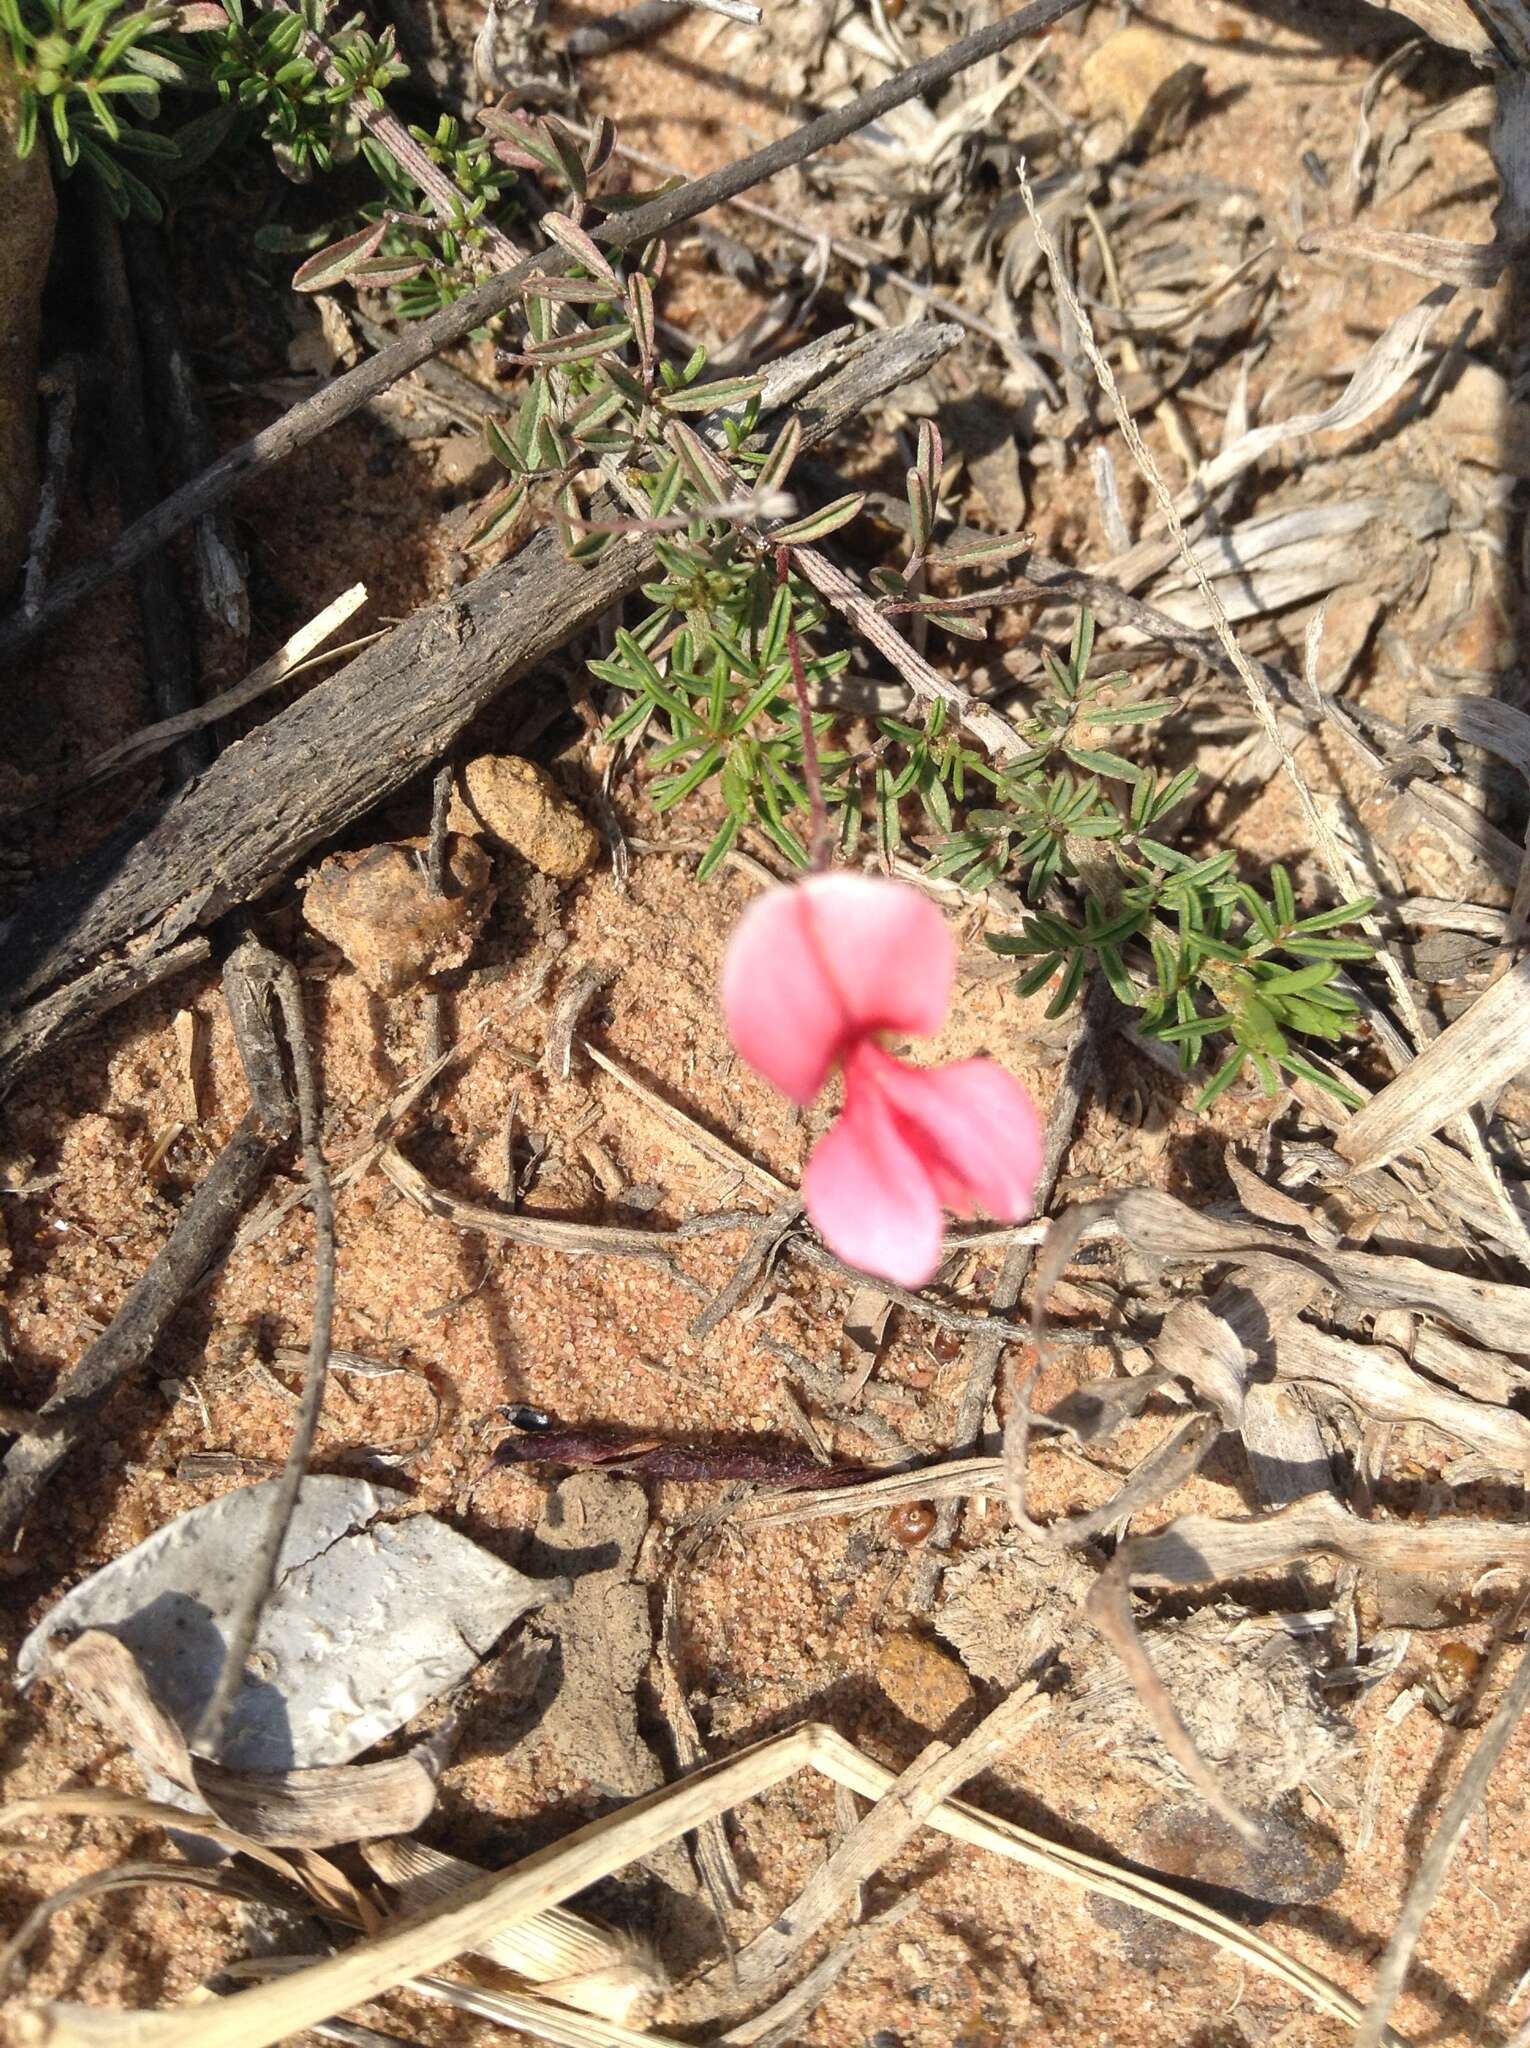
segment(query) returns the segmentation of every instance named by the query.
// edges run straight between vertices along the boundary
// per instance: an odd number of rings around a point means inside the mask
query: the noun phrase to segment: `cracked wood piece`
[[[1475,60],[1492,59],[1496,54],[1492,37],[1469,0],[1370,0],[1370,4],[1393,14],[1403,15],[1435,42],[1463,52]],[[1489,0],[1494,7],[1521,6],[1523,0]]]
[[[1218,1259],[1229,1253],[1241,1254],[1239,1264],[1252,1263],[1256,1255],[1274,1255],[1301,1265],[1344,1294],[1350,1308],[1408,1308],[1433,1313],[1481,1343],[1530,1352],[1530,1289],[1437,1267],[1407,1256],[1322,1248],[1261,1226],[1228,1221],[1211,1213],[1200,1213],[1158,1190],[1135,1187],[1116,1200],[1115,1214],[1124,1234],[1139,1252],[1172,1263]]]
[[[1210,1297],[1211,1311],[1229,1325],[1256,1358],[1257,1367],[1246,1388],[1239,1431],[1256,1491],[1265,1505],[1282,1506],[1316,1492],[1330,1492],[1332,1483],[1327,1453],[1313,1413],[1295,1390],[1265,1376],[1273,1364],[1282,1330],[1310,1306],[1324,1288],[1321,1279],[1300,1266],[1272,1262],[1264,1267],[1237,1267]]]
[[[1525,958],[1493,985],[1355,1116],[1336,1138],[1336,1148],[1357,1172],[1383,1165],[1495,1093],[1530,1065],[1530,958]]]
[[[300,859],[439,758],[474,716],[641,583],[654,562],[651,541],[614,544],[593,566],[567,563],[554,532],[544,529],[516,556],[441,604],[425,608],[219,756],[210,768],[143,820],[137,817],[83,860],[37,887],[0,938],[0,985],[13,990],[9,1040],[0,1026],[0,1089],[7,1085],[34,1049],[26,1027],[40,997],[82,1021],[91,1011],[67,986],[100,971],[100,962],[131,951],[139,968],[232,908],[251,901],[279,882]],[[920,376],[961,339],[959,327],[925,325],[810,345],[767,372],[765,408],[799,401],[805,445],[823,441],[875,398]]]
[[[1508,1407],[1494,1406],[1437,1385],[1419,1373],[1391,1346],[1356,1343],[1297,1319],[1287,1324],[1275,1338],[1276,1367],[1282,1380],[1322,1386],[1338,1394],[1364,1416],[1386,1423],[1411,1422],[1426,1424],[1454,1438],[1511,1472],[1530,1470],[1530,1420]]]

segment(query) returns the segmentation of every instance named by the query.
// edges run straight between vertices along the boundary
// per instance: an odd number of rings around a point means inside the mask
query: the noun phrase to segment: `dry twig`
[[[256,1194],[277,1140],[253,1113],[242,1122],[178,1218],[170,1235],[108,1326],[41,1406],[35,1429],[17,1438],[0,1465],[0,1537],[13,1532],[49,1477],[78,1442],[100,1406],[121,1381],[147,1361],[172,1320],[227,1244],[239,1219]]]
[[[315,1283],[311,1333],[304,1390],[286,1463],[275,1486],[267,1535],[251,1566],[242,1608],[230,1618],[218,1681],[198,1723],[194,1744],[205,1754],[215,1759],[238,1693],[246,1681],[246,1666],[266,1599],[275,1580],[280,1555],[317,1430],[326,1379],[334,1307],[336,1255],[333,1195],[322,1143],[317,1080],[303,1010],[302,986],[292,965],[269,954],[265,964],[281,1014],[294,1079],[303,1155],[315,1217]]]
[[[774,1737],[582,1828],[554,1847],[507,1871],[489,1873],[392,1930],[292,1975],[215,2003],[167,2013],[119,2013],[55,2004],[20,2014],[17,2039],[26,2048],[263,2048],[433,1970],[727,1811],[810,1767],[864,1797],[879,1799],[893,1787],[896,1777],[824,1724],[810,1723]],[[1278,1947],[1169,1885],[1054,1843],[957,1800],[946,1799],[925,1816],[930,1827],[1100,1896],[1113,1898],[1215,1943],[1294,1990],[1318,2010],[1356,2025],[1361,2009],[1344,1991]],[[4,1824],[26,1812],[141,1809],[145,1802],[117,1801],[112,1795],[82,1793],[20,1803],[0,1813]],[[1389,2029],[1387,2048],[1406,2048]]]

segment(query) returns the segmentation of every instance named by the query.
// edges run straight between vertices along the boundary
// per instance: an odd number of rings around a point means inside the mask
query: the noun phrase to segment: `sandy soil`
[[[495,1246],[412,1209],[375,1175],[342,1198],[337,1343],[419,1369],[446,1404],[440,1436],[393,1481],[511,1562],[523,1555],[547,1491],[542,1477],[489,1466],[502,1404],[529,1401],[571,1421],[792,1435],[774,1338],[837,1370],[847,1293],[790,1266],[753,1307],[698,1343],[688,1327],[742,1253],[743,1232],[687,1243],[673,1269]],[[581,1062],[566,1082],[539,1073],[546,1006],[510,1007],[561,933],[561,973],[588,962],[611,975],[588,1028],[601,1047],[788,1181],[828,1111],[799,1115],[738,1068],[712,994],[725,933],[754,885],[736,873],[698,892],[688,852],[641,854],[624,891],[605,870],[559,896],[504,856],[499,901],[453,1013],[459,1038],[484,1030],[404,1140],[409,1157],[442,1189],[500,1201],[506,1113],[549,1147],[529,1209],[615,1221],[623,1187],[658,1191],[645,1220],[658,1225],[756,1198],[616,1084]],[[1339,2043],[1348,2033],[1191,1938],[1123,1932],[1080,1895],[927,1837],[876,1880],[870,1904],[917,1892],[910,1916],[858,1958],[797,2039],[813,2048],[996,2048],[1012,2043],[1138,2048]],[[10,1400],[35,1403],[113,1313],[245,1109],[243,1086],[216,980],[209,974],[126,1009],[39,1072],[6,1104],[6,1142],[47,1184],[6,1200]],[[273,1347],[305,1341],[312,1289],[311,1226],[297,1206],[220,1268],[136,1382],[109,1405],[6,1559],[0,1640],[7,1655],[60,1593],[173,1517],[238,1482],[178,1477],[189,1452],[280,1459],[291,1429],[293,1376],[270,1370]],[[908,1623],[914,1561],[879,1515],[743,1533],[701,1548],[682,1591],[681,1680],[716,1755],[815,1714],[899,1767],[929,1738],[877,1685],[882,1646]],[[440,524],[463,494],[440,474],[440,450],[360,419],[240,495],[237,520],[253,552],[257,655],[358,575],[369,582],[373,625],[444,592],[458,570]],[[1425,1703],[1396,1721],[1387,1709],[1434,1670],[1441,1638],[1417,1634],[1393,1676],[1351,1710],[1357,1742],[1335,1787],[1295,1795],[1303,1821],[1344,1844],[1349,1868],[1331,1897],[1272,1911],[1264,1932],[1362,1997],[1464,1739]],[[1159,16],[1197,31],[1209,93],[1172,166],[1246,181],[1284,236],[1300,188],[1308,222],[1337,201],[1301,179],[1307,149],[1342,183],[1369,56],[1325,53],[1230,6],[1164,0]],[[1526,1964],[1516,1873],[1530,1849],[1521,1734],[1432,1914],[1399,2024],[1440,2048],[1479,2041]],[[68,1910],[30,1952],[28,1994],[142,2004],[180,1998],[241,1949],[239,1911],[204,1894],[151,1890]],[[694,173],[791,124],[763,57],[720,80],[706,56],[715,30],[697,19],[661,43],[587,66],[585,91],[634,140]],[[1258,1133],[1266,1107],[1233,1098],[1208,1128],[1165,1076],[1115,1047],[1068,1159],[1067,1191],[1086,1195],[1129,1179],[1220,1196],[1222,1145]],[[142,717],[133,604],[116,589],[49,647],[30,672],[7,740],[5,781],[16,789],[127,734]],[[342,1158],[424,1054],[419,1000],[382,1005],[303,927],[286,895],[262,907],[260,925],[301,964],[321,1066],[328,1151]],[[523,1757],[504,1734],[512,1717],[482,1674],[427,1837],[462,1854],[506,1862],[604,1804],[567,1758]],[[1254,396],[1285,411],[1309,400],[1423,287],[1397,272],[1303,256],[1292,247]],[[1131,1856],[1155,1789],[1062,1718],[970,1789],[980,1803],[1080,1847]],[[220,309],[187,267],[188,321],[228,439],[269,418],[286,347],[271,287],[254,281]],[[7,1798],[79,1784],[139,1789],[121,1745],[47,1687],[0,1708]],[[733,1838],[750,1893],[732,1935],[743,1940],[790,1899],[836,1838],[831,1794],[803,1780],[738,1814]],[[875,1411],[919,1451],[948,1443],[964,1369],[949,1340],[896,1312],[871,1390]],[[937,1052],[988,1051],[1050,1098],[1059,1034],[993,974],[969,916],[957,1021]],[[5,1921],[89,1868],[156,1849],[159,1836],[91,1822],[18,1826],[0,1856]],[[1489,166],[1479,137],[1449,136],[1385,223],[1486,240]],[[338,1382],[327,1402],[318,1468],[359,1470],[355,1447],[407,1438],[421,1427],[421,1389],[404,1377]],[[15,884],[65,861],[128,811],[145,788],[126,779],[86,804],[47,808],[6,829]],[[1037,1512],[1091,1504],[1158,1439],[1157,1416],[1119,1437],[1101,1474],[1055,1454],[1037,1455]],[[1309,853],[1291,795],[1274,776],[1215,820],[1260,859]],[[1094,514],[1084,469],[1044,480],[1032,508],[1040,545],[1060,552]],[[720,336],[753,308],[741,287],[708,292],[685,270],[673,316]],[[467,2024],[397,1997],[360,2016],[420,2040],[476,2041]],[[1362,822],[1384,821],[1384,799],[1316,739],[1299,756],[1320,789],[1343,782]],[[1241,1473],[1228,1458],[1155,1513],[1245,1507]],[[113,528],[108,494],[73,505],[59,567],[89,554]],[[209,1050],[204,1091],[189,1103],[173,1021],[186,1008],[203,1020]],[[1491,637],[1495,597],[1479,566],[1455,645],[1462,661]],[[1370,429],[1427,476],[1445,460],[1426,422]],[[1040,1405],[1108,1365],[1106,1352],[1074,1346],[1043,1377]],[[701,825],[657,820],[631,789],[621,799],[630,830],[649,839],[694,842]],[[1369,704],[1399,715],[1407,690],[1396,666],[1366,664],[1357,681]],[[429,793],[414,790],[348,843],[421,829]],[[652,1491],[655,1522],[669,1528],[715,1494],[666,1484]],[[1395,612],[1405,634],[1432,613],[1427,561]],[[998,1538],[1000,1511],[975,1505],[962,1526],[967,1551]],[[1370,1846],[1356,1848],[1362,1786],[1379,1766]],[[509,703],[484,724],[486,744],[514,733],[520,711]],[[976,1263],[960,1287],[981,1304],[995,1271]],[[1481,1646],[1486,1626],[1468,1613],[1450,1639]],[[867,1443],[846,1429],[831,1447],[853,1461]],[[1109,25],[1100,9],[1075,51],[1081,56]],[[1478,348],[1502,316],[1484,294]],[[581,788],[577,744],[557,771]]]

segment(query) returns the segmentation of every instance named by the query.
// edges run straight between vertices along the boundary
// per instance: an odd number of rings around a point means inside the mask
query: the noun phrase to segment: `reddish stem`
[[[796,630],[788,615],[787,644],[799,714],[803,749],[803,772],[808,794],[811,826],[810,847],[810,867],[813,873],[824,873],[830,865],[832,846],[832,828],[823,789],[817,739],[809,698],[806,671]],[[778,583],[785,588],[789,579],[789,549],[783,545],[776,550]]]

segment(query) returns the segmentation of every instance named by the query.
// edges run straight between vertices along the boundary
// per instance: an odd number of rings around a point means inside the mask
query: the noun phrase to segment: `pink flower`
[[[847,1263],[910,1288],[926,1284],[940,1264],[943,1207],[961,1215],[981,1209],[999,1221],[1022,1221],[1031,1211],[1041,1155],[1041,1120],[1026,1090],[995,1062],[979,1058],[926,1068],[911,1066],[883,1049],[879,1033],[931,1035],[942,1027],[954,984],[956,948],[939,909],[909,886],[881,878],[837,872],[771,890],[749,905],[730,940],[721,978],[722,1003],[731,1040],[743,1059],[794,1101],[806,1104],[819,1093],[836,1065],[844,1072],[843,1114],[811,1153],[801,1184],[806,1210],[826,1243]]]

